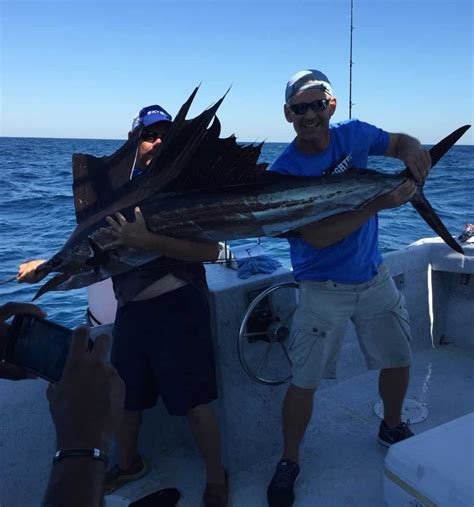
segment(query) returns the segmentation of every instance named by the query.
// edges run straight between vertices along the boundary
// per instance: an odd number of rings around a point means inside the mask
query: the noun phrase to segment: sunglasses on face
[[[140,135],[140,140],[143,141],[151,143],[155,142],[158,139],[162,140],[163,139],[165,135],[163,132],[145,131]]]
[[[329,103],[329,99],[321,99],[308,103],[299,103],[291,105],[288,105],[289,109],[296,115],[305,115],[309,108],[314,112],[320,112],[326,110]]]

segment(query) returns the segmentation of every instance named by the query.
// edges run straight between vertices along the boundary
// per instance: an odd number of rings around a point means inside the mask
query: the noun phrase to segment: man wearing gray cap
[[[398,292],[382,260],[378,244],[378,211],[403,205],[415,194],[415,181],[408,180],[392,192],[380,196],[361,210],[343,213],[298,229],[299,236],[288,238],[295,280],[300,283],[300,298],[293,320],[288,350],[293,364],[293,377],[283,403],[283,453],[267,492],[269,507],[288,507],[294,503],[294,485],[299,474],[299,448],[313,411],[313,397],[321,378],[335,378],[336,361],[345,327],[349,318],[354,323],[359,343],[369,369],[380,369],[379,392],[384,404],[384,418],[379,427],[378,442],[387,446],[413,436],[408,425],[401,420],[401,410],[409,379],[409,367],[411,360],[409,322],[402,295]],[[286,85],[284,111],[285,119],[293,125],[297,136],[269,169],[284,174],[307,176],[342,173],[351,168],[367,168],[369,155],[381,155],[399,159],[409,168],[416,182],[423,183],[431,167],[430,153],[423,149],[418,140],[404,134],[389,133],[370,124],[355,119],[330,125],[330,120],[336,109],[337,101],[328,77],[320,70],[303,70],[294,75]]]

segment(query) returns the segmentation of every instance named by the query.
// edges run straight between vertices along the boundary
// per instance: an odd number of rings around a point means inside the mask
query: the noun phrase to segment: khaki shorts
[[[379,369],[410,366],[411,358],[409,316],[405,306],[403,297],[396,287],[386,267],[381,265],[377,275],[369,282],[358,284],[340,284],[330,280],[321,282],[300,282],[299,304],[293,318],[289,346],[289,354],[293,364],[293,384],[302,388],[315,389],[322,378],[334,378],[336,361],[348,319],[354,323],[358,341],[368,369]]]

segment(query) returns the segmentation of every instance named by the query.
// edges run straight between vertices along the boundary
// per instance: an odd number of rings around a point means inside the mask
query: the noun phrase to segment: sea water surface
[[[0,281],[16,274],[19,263],[36,258],[47,259],[60,249],[76,225],[73,205],[71,159],[73,153],[89,153],[97,156],[110,155],[125,142],[116,140],[58,139],[32,138],[0,138]],[[460,146],[453,147],[433,169],[425,185],[425,194],[450,232],[456,236],[460,234],[466,223],[474,223],[474,146]],[[399,208],[380,213],[380,244],[383,253],[403,247],[421,238],[435,235],[409,204]],[[84,323],[87,304],[87,294],[85,288],[72,291],[47,293],[38,302],[48,313],[48,318],[70,327]],[[0,305],[11,300],[26,302],[31,300],[39,285],[19,284],[12,282],[0,286]],[[262,245],[267,254],[279,259],[285,266],[290,267],[287,241],[282,239],[262,238]],[[378,157],[372,157],[369,166],[379,170],[394,171],[404,168],[399,161]],[[262,161],[271,163],[285,148],[287,144],[275,143],[266,143],[262,151]]]

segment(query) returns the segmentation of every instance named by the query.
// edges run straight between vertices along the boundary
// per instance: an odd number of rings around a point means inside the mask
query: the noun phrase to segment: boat
[[[454,252],[438,238],[425,238],[383,257],[399,289],[404,294],[411,321],[413,357],[410,384],[403,417],[410,420],[415,437],[386,449],[376,442],[381,410],[377,392],[377,371],[367,371],[351,325],[347,327],[338,364],[338,379],[324,380],[316,395],[314,413],[302,447],[301,475],[297,485],[295,507],[404,506],[461,506],[474,505],[474,382],[474,320],[472,311],[474,298],[474,241],[465,243],[465,256]],[[291,373],[284,347],[298,294],[291,270],[282,267],[270,274],[258,274],[243,280],[225,263],[206,266],[210,290],[213,335],[217,368],[219,398],[214,404],[222,433],[224,460],[230,479],[232,507],[266,507],[266,490],[281,452],[281,405]],[[41,380],[0,384],[1,411],[0,416],[0,497],[3,507],[37,507],[44,492],[55,448],[55,438],[46,398],[47,383]],[[178,507],[199,507],[205,478],[204,468],[183,418],[171,418],[159,401],[158,406],[145,412],[139,447],[152,470],[141,480],[126,485],[107,498],[106,505],[120,507],[165,487],[177,487],[182,494]],[[110,329],[113,304],[110,282],[89,289],[90,312],[95,320],[93,335]]]

